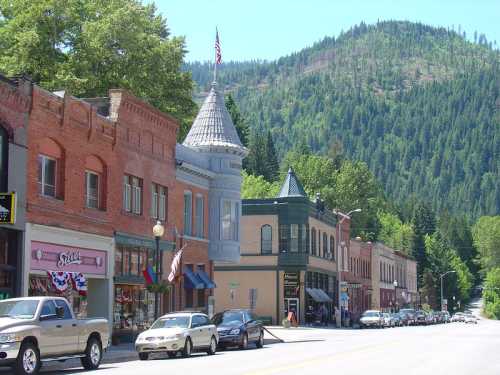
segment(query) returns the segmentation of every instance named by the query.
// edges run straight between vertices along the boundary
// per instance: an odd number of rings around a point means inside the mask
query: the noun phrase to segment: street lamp
[[[440,303],[441,309],[442,312],[443,310],[443,280],[444,276],[445,276],[450,273],[456,273],[456,271],[452,270],[450,271],[448,271],[440,275],[440,281],[441,299]]]
[[[393,282],[395,294],[394,303],[394,312],[397,312],[397,290],[398,284],[397,280],[394,280]]]
[[[156,248],[155,256],[156,278],[157,287],[155,288],[154,311],[154,319],[157,320],[159,313],[158,292],[158,288],[160,284],[161,275],[160,256],[159,242],[164,233],[164,227],[158,219],[156,224],[154,225],[153,230],[153,234],[155,238]]]
[[[337,250],[338,250],[337,255],[337,265],[338,287],[338,306],[340,314],[339,315],[337,327],[342,327],[342,322],[341,299],[341,283],[342,277],[341,279],[340,256],[342,244],[342,229],[341,225],[345,219],[351,219],[350,215],[357,212],[363,211],[359,208],[350,211],[346,214],[334,209],[333,213],[338,216],[342,216],[342,218],[339,222],[339,236]]]

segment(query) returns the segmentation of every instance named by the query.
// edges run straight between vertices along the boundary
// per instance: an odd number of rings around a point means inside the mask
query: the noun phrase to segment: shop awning
[[[188,268],[184,268],[184,288],[187,289],[205,289],[205,285],[203,281],[192,271]]]
[[[328,302],[332,302],[332,299],[324,292],[320,289],[314,288],[306,288],[306,291],[311,297],[315,302],[321,302],[319,303]]]
[[[205,288],[208,289],[212,289],[216,288],[216,284],[211,280],[209,276],[205,271],[201,270],[199,270],[196,274],[202,281],[205,285]]]
[[[323,300],[322,302],[333,302],[332,298],[325,292],[321,289],[317,289],[316,288],[317,292]]]

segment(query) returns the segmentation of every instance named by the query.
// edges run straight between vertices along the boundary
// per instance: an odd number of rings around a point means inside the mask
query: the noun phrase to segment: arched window
[[[272,228],[270,225],[266,224],[261,227],[261,253],[264,254],[268,254],[272,253]]]
[[[317,240],[316,235],[316,231],[314,227],[311,230],[311,253],[312,255],[316,255],[316,242]]]
[[[328,237],[326,233],[324,231],[323,233],[323,238],[322,242],[323,248],[323,257],[326,258],[328,257]]]
[[[4,192],[8,190],[8,182],[7,184],[8,176],[8,136],[7,132],[4,128],[0,126],[0,191]]]
[[[85,167],[85,206],[89,208],[100,209],[104,209],[104,205],[105,199],[104,200],[105,172],[104,163],[96,156],[91,155],[86,158]]]
[[[64,193],[63,188],[64,174],[64,154],[63,150],[56,142],[49,138],[46,138],[39,142],[38,163],[38,181],[39,193],[42,195],[62,199]]]

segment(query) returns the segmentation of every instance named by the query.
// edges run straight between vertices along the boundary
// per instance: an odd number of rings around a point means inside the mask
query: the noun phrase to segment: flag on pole
[[[216,62],[215,60],[216,65],[220,65],[222,63],[221,50],[219,36],[217,28],[216,29],[216,37],[215,44],[216,58]]]
[[[168,277],[168,280],[171,284],[175,278],[177,274],[178,270],[180,264],[183,251],[185,247],[185,244],[175,255],[172,261],[171,267],[171,271]]]
[[[144,271],[143,269],[143,274],[145,281],[146,285],[150,285],[151,284],[156,283],[156,276],[152,266],[149,265]]]

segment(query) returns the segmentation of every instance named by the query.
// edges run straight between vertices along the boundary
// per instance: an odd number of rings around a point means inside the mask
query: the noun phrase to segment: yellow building
[[[270,199],[250,199],[242,201],[241,238],[241,253],[240,264],[232,265],[215,263],[215,303],[218,311],[233,308],[251,308],[262,319],[278,324],[290,311],[294,311],[301,325],[306,322],[306,310],[318,310],[322,303],[327,307],[329,320],[331,320],[337,298],[337,267],[335,253],[336,217],[325,209],[324,203],[318,198],[316,202],[311,202],[304,191],[294,172],[290,169],[278,197]]]

